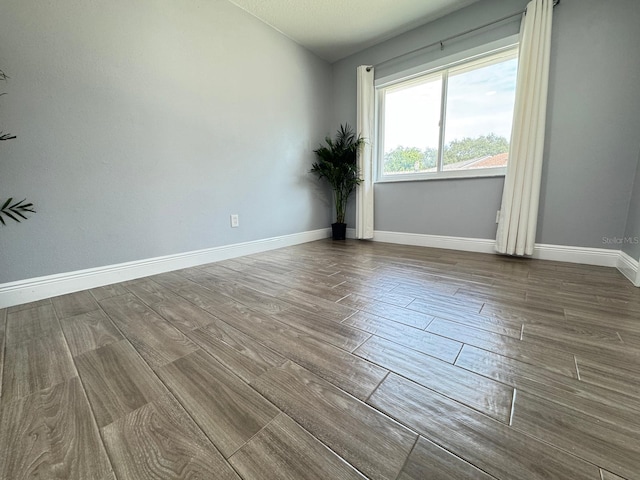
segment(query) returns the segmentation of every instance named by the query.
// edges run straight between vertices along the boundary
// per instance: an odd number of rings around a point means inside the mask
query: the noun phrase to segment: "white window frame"
[[[375,152],[377,168],[376,183],[409,182],[415,181],[490,177],[498,177],[506,175],[506,167],[494,167],[478,169],[438,171],[436,172],[408,173],[389,175],[384,175],[383,163],[384,159],[384,121],[383,123],[385,90],[390,87],[416,80],[466,64],[475,62],[483,58],[518,49],[518,34],[510,37],[440,59],[417,67],[380,78],[375,81],[376,93],[376,133]],[[441,126],[440,133],[438,164],[441,160],[444,139],[443,136],[444,130]],[[442,94],[441,99],[441,122],[442,122],[446,105],[446,94]],[[448,76],[446,71],[442,77]],[[443,77],[443,82],[447,80]]]

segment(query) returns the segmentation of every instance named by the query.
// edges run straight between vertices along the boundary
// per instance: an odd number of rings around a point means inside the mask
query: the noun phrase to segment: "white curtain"
[[[519,58],[514,115],[507,170],[504,187],[496,240],[496,252],[511,255],[532,255],[534,250],[539,202],[545,128],[553,4],[553,0],[532,0],[528,5],[521,25]]]
[[[372,239],[374,230],[374,184],[373,142],[375,137],[374,114],[375,103],[374,70],[372,66],[358,66],[357,71],[357,123],[356,128],[357,134],[364,138],[365,142],[358,156],[358,167],[363,182],[357,187],[356,194],[356,239]]]

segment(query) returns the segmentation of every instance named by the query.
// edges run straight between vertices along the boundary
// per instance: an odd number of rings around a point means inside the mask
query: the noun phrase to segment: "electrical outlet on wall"
[[[237,214],[232,214],[230,215],[230,219],[231,227],[234,228],[239,227],[239,215]]]
[[[499,223],[500,215],[501,212],[502,211],[498,210],[496,215],[496,219],[495,223],[497,224]]]

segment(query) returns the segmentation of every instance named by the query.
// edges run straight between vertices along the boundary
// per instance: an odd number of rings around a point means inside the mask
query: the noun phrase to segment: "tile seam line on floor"
[[[357,350],[374,337],[378,339],[386,341],[402,347],[411,351],[425,355],[436,360],[438,360],[451,365],[455,365],[455,363],[447,361],[441,358],[435,356],[431,353],[423,352],[425,351],[418,350],[410,346],[399,343],[398,342],[368,331],[359,329],[358,327],[351,327],[360,331],[371,335],[363,342],[350,353],[357,356],[362,359],[371,362],[369,363],[374,363],[356,354],[355,351]],[[459,355],[462,348],[466,344],[457,340],[453,340],[446,337],[441,337],[447,340],[455,342],[460,344],[460,350],[456,356],[456,360]]]
[[[246,381],[231,369],[221,362],[208,351],[196,340],[191,339],[187,334],[182,334],[184,335],[198,347],[198,350],[189,353],[173,360],[173,361],[159,367],[158,369],[163,368],[199,351],[203,354],[211,358],[222,370],[231,375],[249,387],[267,402],[275,408],[282,412],[282,410],[278,407],[255,388],[251,383]],[[256,379],[269,371],[279,367],[275,366],[271,366],[261,374],[255,377]],[[265,345],[259,344],[262,346],[290,361],[293,361],[279,354]],[[173,394],[173,391],[165,384],[166,388]],[[164,382],[154,369],[156,374],[164,384]],[[223,320],[219,320],[225,323]],[[235,328],[232,325],[231,328]],[[177,398],[177,395],[173,395]]]
[[[369,479],[369,477],[363,472],[354,465],[348,461],[341,455],[320,439],[298,422],[292,417],[285,412],[281,410],[279,415],[275,415],[277,416],[269,422],[269,424],[277,419],[280,415],[284,415],[292,421],[301,429],[312,438],[318,442],[334,455],[342,462],[350,467],[361,475],[362,475],[363,479]],[[250,440],[248,440],[244,445],[234,452],[234,455],[242,448],[248,444]],[[253,438],[260,432],[258,432],[250,438]],[[267,424],[259,431],[262,431],[268,424]],[[230,455],[229,459],[232,457]]]
[[[485,303],[486,302],[481,302],[481,304],[478,310],[477,314],[480,315],[481,315],[481,313],[484,307]]]
[[[287,361],[328,383],[332,387],[339,391],[356,402],[372,409],[386,419],[404,428],[408,431],[418,436],[420,436],[419,432],[415,429],[399,421],[392,416],[377,408],[369,403],[368,400],[388,376],[392,372],[388,371],[380,382],[367,397],[367,399],[361,399],[351,393],[346,391],[303,366],[287,358]],[[295,421],[288,413],[276,406],[281,412],[290,418]],[[274,370],[280,367],[272,367],[268,370]],[[257,378],[260,378],[268,372],[265,372]]]
[[[369,336],[352,349],[352,350],[348,352],[354,355],[355,355],[355,351],[358,349],[368,341],[375,335],[368,332],[363,332],[366,333],[369,335]],[[359,330],[354,327],[351,327],[355,329],[353,330]]]
[[[422,434],[418,433],[418,440],[423,437],[427,441],[435,445],[451,455],[452,455],[464,463],[471,466],[477,470],[485,474],[492,479],[496,480],[500,480],[499,478],[491,474],[485,470],[451,450],[431,439]]]
[[[426,332],[428,327],[431,325],[436,318],[434,315],[431,320],[429,322],[422,330]]]
[[[405,306],[395,305],[397,304],[392,304],[388,302],[384,302],[384,300],[375,300],[385,303],[396,306],[400,308],[404,308],[412,312],[421,313],[426,315],[430,315],[437,316],[436,314],[432,314],[421,310],[417,310],[415,307],[411,308],[413,301],[424,302],[426,303],[431,301],[431,305],[436,307],[440,305],[432,300],[427,300],[423,298],[419,298],[415,297],[414,300],[409,304]],[[479,312],[475,312],[472,310],[465,311],[465,307],[457,305],[452,301],[449,305],[456,307],[460,307],[464,314],[481,315]]]
[[[417,327],[417,326],[402,322],[391,318],[386,316],[381,315],[378,313],[374,313],[360,308],[350,307],[355,310],[354,314],[357,313],[363,313],[374,316],[382,318],[386,320],[401,324],[418,330],[425,331],[435,318],[432,316],[431,320],[427,323],[425,327],[421,328]],[[345,306],[349,305],[339,304]],[[403,307],[396,307],[399,308],[405,308]],[[420,312],[415,312],[416,313],[422,313]],[[409,312],[413,312],[415,311],[411,311]]]
[[[574,353],[573,357],[574,359],[574,363],[576,371],[578,381],[581,381],[580,373],[579,368],[577,357]]]
[[[420,441],[421,435],[418,433],[414,442],[398,473],[395,478],[395,480],[399,480],[398,479],[404,470],[408,463],[419,441]]]
[[[516,426],[508,426],[519,433],[537,441],[549,447],[562,452],[583,462],[593,466],[599,470],[603,470],[604,468],[596,463],[592,460],[586,458],[559,445],[552,444],[546,440],[536,436],[533,434],[525,431],[521,429]],[[610,470],[606,471],[616,474]]]
[[[359,309],[355,309],[351,314],[344,318],[339,322],[337,323],[342,324],[343,324],[346,320],[352,317],[357,313],[361,311]],[[343,299],[340,299],[333,303],[339,304],[338,303],[339,301]],[[346,298],[346,295],[345,297],[342,298]]]
[[[406,309],[412,312],[421,313],[425,313],[420,311],[409,308],[409,305],[418,298],[412,297],[412,301],[405,305],[401,305],[373,297],[369,295],[365,295],[360,293],[355,293],[355,295],[369,299],[374,302],[382,303],[388,305],[399,308]],[[336,303],[342,300],[346,296],[336,301]],[[392,293],[390,292],[384,292],[387,293]],[[398,294],[401,295],[403,294]]]
[[[503,425],[509,426],[509,424],[484,412],[473,406],[467,404],[431,387],[427,386],[412,379],[401,373],[389,369],[389,368],[368,360],[362,357],[358,357],[388,371],[387,375],[384,378],[376,387],[367,398],[366,403],[380,386],[387,377],[392,373],[397,376],[422,388],[429,390],[458,404],[475,412],[483,415]],[[492,381],[510,389],[514,389],[515,388],[496,380],[485,377],[474,372],[470,372],[485,378],[487,378]]]
[[[395,416],[386,413],[379,410],[374,406],[368,403],[368,405],[384,414],[390,418],[394,421],[403,426],[412,432],[416,432],[418,436],[418,440],[421,436],[426,440],[436,445],[452,455],[479,470],[493,478],[499,480],[498,477],[496,477],[469,460],[467,460],[437,441],[426,436]],[[468,426],[466,422],[462,422],[464,423]]]
[[[238,374],[221,362],[208,351],[198,339],[194,339],[189,334],[183,334],[197,346],[199,350],[205,353],[226,370],[246,384],[252,387],[251,383],[246,381]],[[287,360],[291,361],[291,360],[273,349],[261,343],[252,337],[239,330],[232,325],[217,317],[215,317],[218,321],[223,323],[229,327],[246,336],[257,343],[263,348]],[[192,330],[188,333],[192,333],[198,330],[202,331],[201,333],[208,333],[201,330],[203,330],[216,322],[213,321],[203,326]],[[277,368],[277,366],[271,366],[261,374],[254,377],[257,378],[273,368]],[[193,352],[184,356],[190,355]]]
[[[266,428],[271,424],[279,417],[282,415],[286,415],[288,417],[293,421],[299,426],[301,426],[295,420],[288,415],[282,410],[280,408],[276,407],[278,410],[278,414],[276,415],[264,425],[241,445],[234,450],[228,457],[224,457],[226,461],[231,464],[230,459],[237,453],[254,439],[258,435]]]
[[[376,314],[368,312],[363,310],[357,309],[354,313],[340,322],[341,324],[353,316],[358,313],[375,317],[382,319],[385,321],[394,323],[402,326],[411,328],[421,332],[424,332],[443,337],[443,336],[426,330],[418,327],[407,324]],[[345,324],[345,326],[349,326],[357,329],[363,331],[363,330],[351,325]],[[430,321],[426,328],[427,328],[435,318]],[[463,343],[456,340],[452,340],[461,343]],[[443,338],[448,338],[447,336]]]
[[[94,290],[94,288],[92,288],[88,290],[89,293],[96,303],[98,303],[99,302],[92,290]],[[107,297],[105,298],[109,298],[111,297]],[[99,288],[101,287],[96,287]]]
[[[508,426],[512,427],[513,425],[513,419],[515,412],[515,405],[517,393],[517,389],[513,386],[512,399],[509,420]]]
[[[522,340],[522,344],[529,347],[538,347],[543,346],[557,353],[561,353],[566,355],[575,356],[579,355],[584,356],[592,356],[595,354],[604,352],[608,354],[616,354],[622,351],[624,353],[636,358],[640,359],[640,352],[635,352],[636,348],[634,346],[605,343],[599,346],[594,344],[577,341],[574,342],[569,345],[550,345],[548,346],[539,339],[538,340],[527,338],[526,340]],[[599,352],[589,351],[583,349],[595,349],[599,348]],[[570,340],[562,340],[563,342],[568,344]],[[571,348],[571,350],[567,350],[567,348]],[[632,349],[634,352],[630,353]]]
[[[453,362],[451,364],[460,368],[457,364],[456,366],[456,364],[461,354],[463,349],[466,344],[465,343],[461,343],[460,347]]]
[[[214,323],[214,320],[203,325],[189,330],[187,328],[188,333],[186,333],[180,329],[178,325],[177,325],[170,319],[166,317],[160,312],[155,309],[153,305],[146,305],[160,317],[181,333],[200,348],[202,348],[196,341],[191,338],[188,334],[196,330],[198,330]],[[212,314],[201,308],[196,306],[196,308],[200,308],[203,312],[215,318],[217,318]],[[180,359],[187,355],[183,355]]]
[[[508,383],[506,385],[514,389],[517,389],[525,393],[553,403],[568,408],[581,412],[587,415],[594,416],[580,410],[574,408],[559,401],[555,400],[556,395],[551,396],[546,392],[538,392],[536,389],[518,386],[516,381],[512,384]],[[584,382],[572,377],[567,377],[554,372],[549,372],[555,375],[568,379],[573,382],[577,382],[581,385],[576,385],[576,388],[588,390],[591,384]],[[477,372],[461,365],[455,365],[467,371],[495,381],[499,383],[505,383],[483,373]],[[598,387],[608,392],[605,392],[625,396],[629,395],[602,387]],[[581,399],[587,400],[589,399],[573,392],[566,392],[567,395]],[[623,410],[634,412],[636,415],[638,411],[629,408],[625,406]],[[539,381],[525,376],[526,380],[536,383],[540,383]],[[534,366],[532,367],[539,368]]]
[[[76,358],[72,355],[67,335],[62,326],[61,320],[52,303],[53,312],[63,337],[75,371],[88,407],[91,413],[91,417],[92,423],[98,433],[102,448],[105,454],[114,477],[118,480],[118,476],[115,469],[115,463],[107,448],[104,438],[102,430],[98,425],[94,407],[88,396],[85,384],[79,372],[76,362]],[[106,314],[96,299],[97,309],[91,311],[101,311],[112,324],[113,325],[113,321]],[[66,317],[70,319],[74,317]],[[90,296],[94,299],[93,295]],[[117,326],[114,326],[117,330]]]
[[[250,384],[241,379],[236,374],[232,372],[219,362],[211,355],[207,352],[201,349],[203,353],[209,356],[224,369],[230,372],[237,378],[259,395],[268,403],[274,407],[279,412],[255,433],[250,438],[245,441],[228,456],[226,456],[222,453],[213,440],[207,433],[194,416],[190,412],[187,408],[181,401],[179,396],[164,381],[158,374],[158,376],[167,389],[202,432],[209,441],[216,449],[225,460],[226,462],[230,464],[229,459],[239,450],[243,447],[254,437],[268,425],[274,421],[283,411],[260,393]],[[163,366],[171,365],[173,362]]]
[[[387,369],[384,370],[388,370],[387,371],[383,378],[380,381],[372,390],[367,396],[366,399],[360,400],[365,404],[369,405],[368,401],[375,392],[382,384],[387,378],[390,375],[391,371]],[[377,411],[380,411],[374,407],[371,408],[373,408]],[[380,412],[384,414],[383,415],[387,416],[384,412]],[[363,357],[358,357],[361,358]]]
[[[136,347],[118,326],[114,320],[104,310],[100,303],[100,308],[127,342],[131,345],[136,354],[141,361],[145,363],[152,373],[165,389],[166,394],[170,395],[183,411],[191,420],[197,428],[204,436],[225,462],[241,479],[242,477],[240,474],[227,459],[216,445],[210,438],[180,400],[173,392],[148,362],[142,356]],[[143,407],[143,405],[121,417],[122,418]],[[155,398],[144,405],[147,405],[156,400]],[[147,308],[151,308],[151,307],[145,304]],[[167,365],[173,362],[169,362]]]
[[[426,330],[426,332],[433,334],[446,339],[455,341],[459,343],[463,343],[463,345],[467,345],[487,352],[503,356],[510,359],[524,363],[528,365],[536,366],[536,365],[514,357],[513,356],[505,355],[471,343],[462,342],[454,338],[448,337],[438,333]],[[564,353],[568,355],[576,356],[575,355],[564,351],[559,349],[555,349],[551,347],[547,347],[557,352]],[[566,375],[563,375],[568,378],[573,378]],[[561,375],[563,374],[557,372],[553,372]],[[473,328],[472,326],[468,328]],[[508,338],[513,338],[512,336]]]

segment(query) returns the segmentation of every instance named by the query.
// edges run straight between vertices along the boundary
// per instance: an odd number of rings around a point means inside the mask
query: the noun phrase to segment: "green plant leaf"
[[[17,202],[10,207],[9,208],[11,209],[20,208],[21,204],[26,201],[26,199],[20,200],[22,201]]]
[[[21,219],[26,220],[29,218],[24,213],[28,212],[32,213],[36,213],[36,212],[32,203],[25,203],[26,199],[11,204],[14,198],[12,197],[5,201],[3,205],[0,209],[0,222],[3,225],[7,225],[3,217],[4,216],[13,220],[18,223],[20,223]]]
[[[1,213],[12,219],[18,223],[20,223],[20,220],[15,217],[7,210],[6,210]]]

